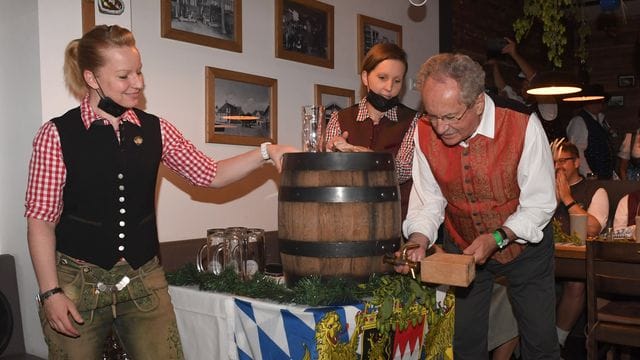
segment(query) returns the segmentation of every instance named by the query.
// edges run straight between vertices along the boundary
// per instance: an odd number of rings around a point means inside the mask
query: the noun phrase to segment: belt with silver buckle
[[[101,292],[115,292],[123,290],[130,282],[130,278],[127,276],[123,276],[123,277],[118,283],[111,285],[106,284],[102,282],[98,282],[96,285],[96,293]]]

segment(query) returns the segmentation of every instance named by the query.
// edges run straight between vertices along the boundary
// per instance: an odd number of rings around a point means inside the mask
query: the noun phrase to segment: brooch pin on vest
[[[141,136],[135,136],[133,140],[134,143],[138,146],[140,146],[143,142],[143,137]]]

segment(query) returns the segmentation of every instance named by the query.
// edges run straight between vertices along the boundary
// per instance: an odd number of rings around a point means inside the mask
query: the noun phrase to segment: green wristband
[[[504,244],[504,240],[502,236],[499,231],[494,231],[492,234],[493,238],[494,237],[496,244],[497,245],[499,249],[501,249],[505,246]]]

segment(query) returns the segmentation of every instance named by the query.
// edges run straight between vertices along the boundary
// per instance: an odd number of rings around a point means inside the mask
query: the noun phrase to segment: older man
[[[436,238],[438,226],[443,222],[447,231],[444,247],[447,252],[468,254],[474,257],[476,264],[476,278],[469,287],[456,289],[454,352],[455,359],[487,359],[487,335],[489,311],[494,275],[503,275],[507,278],[510,298],[522,337],[521,352],[525,359],[555,359],[560,356],[555,327],[555,308],[553,244],[549,222],[556,206],[553,161],[544,131],[537,117],[497,106],[484,92],[485,75],[481,66],[467,56],[458,54],[440,54],[431,58],[422,66],[419,77],[425,113],[416,130],[416,150],[413,169],[414,185],[411,194],[408,215],[402,227],[406,237],[420,246],[408,255],[412,260],[419,261]],[[406,271],[406,267],[396,270]]]

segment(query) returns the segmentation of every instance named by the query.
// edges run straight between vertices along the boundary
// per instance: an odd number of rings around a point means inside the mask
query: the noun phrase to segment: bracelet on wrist
[[[575,200],[569,203],[570,204],[565,205],[565,208],[567,211],[572,207],[578,204],[577,203]]]
[[[41,303],[43,302],[50,297],[56,294],[60,293],[64,293],[63,289],[59,287],[56,287],[44,292],[37,295],[37,300]]]
[[[270,160],[270,156],[268,152],[268,146],[272,144],[271,142],[264,142],[260,144],[260,152],[262,157],[264,161]]]
[[[508,235],[507,234],[505,230],[501,227],[499,228],[497,228],[496,231],[499,232],[503,240],[503,245],[506,245],[509,241]]]
[[[508,243],[508,236],[507,238],[505,231],[500,228],[498,229],[492,233],[492,235],[499,249],[503,249]]]

